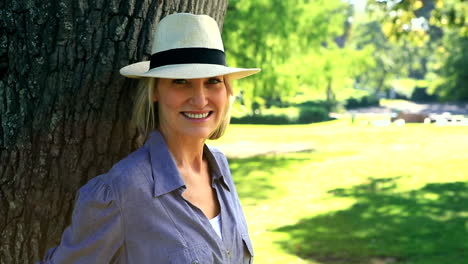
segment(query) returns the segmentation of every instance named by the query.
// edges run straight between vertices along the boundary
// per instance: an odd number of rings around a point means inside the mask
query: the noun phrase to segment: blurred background
[[[369,263],[468,264],[468,47],[468,2],[460,0],[354,1],[332,0],[231,0],[226,14],[223,35],[229,66],[262,67],[262,73],[234,84],[236,100],[233,106],[232,124],[224,138],[210,143],[227,154],[247,218],[256,253],[255,263],[320,263],[329,264]]]

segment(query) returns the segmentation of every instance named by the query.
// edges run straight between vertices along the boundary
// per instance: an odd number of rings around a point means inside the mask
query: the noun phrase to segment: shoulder
[[[136,176],[146,175],[145,171],[150,171],[151,167],[149,152],[145,146],[143,146],[118,162],[110,169],[108,173],[107,180],[114,181],[122,181],[129,180],[130,177],[132,179]]]
[[[207,146],[210,152],[214,158],[218,166],[220,166],[220,169],[223,170],[228,170],[229,172],[229,164],[228,160],[224,154],[223,152],[216,148],[211,146]]]
[[[234,184],[231,173],[228,160],[226,156],[218,149],[214,147],[208,146],[208,148],[210,152],[216,163],[216,167],[219,169],[219,173],[222,175],[225,180],[226,183],[230,188],[235,189]]]
[[[125,200],[125,198],[132,190],[146,188],[149,190],[149,184],[152,178],[151,169],[151,165],[148,150],[144,147],[142,147],[137,150],[115,164],[107,173],[97,176],[89,181],[82,189],[87,191],[94,189],[96,192],[96,188],[91,188],[94,186],[102,185],[115,195],[117,199],[119,196],[121,200]]]
[[[227,163],[227,159],[225,155],[218,149],[216,147],[210,146],[207,145],[207,146],[209,150],[216,159],[225,160]]]

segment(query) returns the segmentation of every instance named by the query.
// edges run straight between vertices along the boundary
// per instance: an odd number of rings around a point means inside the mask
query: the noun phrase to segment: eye
[[[222,82],[223,81],[219,78],[209,78],[208,81],[209,84],[217,84]]]
[[[173,82],[175,84],[186,84],[187,82],[187,80],[185,79],[173,79],[172,83]]]

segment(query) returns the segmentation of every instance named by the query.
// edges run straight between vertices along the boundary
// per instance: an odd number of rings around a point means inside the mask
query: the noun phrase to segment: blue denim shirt
[[[252,263],[253,252],[244,216],[225,156],[217,150],[205,146],[204,153],[209,165],[212,178],[212,186],[216,191],[221,208],[221,216],[222,240],[215,232],[208,219],[201,210],[184,199],[182,194],[186,187],[173,159],[162,137],[159,132],[152,132],[145,145],[115,165],[108,173],[95,177],[79,190],[73,212],[71,225],[64,231],[60,245],[49,250],[41,263],[54,264],[128,263],[137,264],[154,263],[197,264],[226,263],[243,264]]]

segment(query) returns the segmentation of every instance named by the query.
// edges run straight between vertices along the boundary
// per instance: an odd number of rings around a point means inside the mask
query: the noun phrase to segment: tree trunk
[[[333,90],[333,79],[332,77],[328,77],[327,79],[326,98],[327,107],[329,112],[333,111],[336,105],[336,98],[335,94]]]
[[[168,14],[176,12],[187,12],[210,15],[217,20],[221,29],[227,7],[227,0],[125,0],[98,0],[94,1],[74,0],[27,1],[11,0],[1,2],[0,40],[0,263],[32,263],[42,258],[47,249],[59,243],[62,232],[69,223],[76,190],[91,178],[107,171],[116,162],[135,149],[136,130],[129,122],[136,81],[128,80],[119,75],[120,68],[131,63],[147,59],[151,51],[151,35],[157,21]]]

